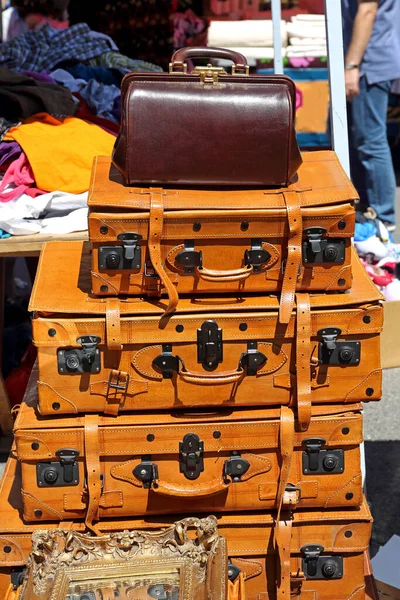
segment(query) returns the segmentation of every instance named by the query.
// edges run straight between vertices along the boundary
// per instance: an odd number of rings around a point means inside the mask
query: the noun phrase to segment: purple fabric
[[[30,77],[41,83],[57,84],[57,82],[45,72],[40,73],[31,71],[23,71],[22,74],[28,77]]]
[[[21,146],[16,142],[0,142],[0,166],[10,161],[14,161],[19,157],[22,152]]]

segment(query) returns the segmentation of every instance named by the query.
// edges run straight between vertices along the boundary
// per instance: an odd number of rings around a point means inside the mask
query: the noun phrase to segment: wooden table
[[[44,243],[50,241],[84,241],[88,239],[88,232],[77,232],[63,235],[52,235],[36,234],[24,236],[13,236],[7,239],[0,239],[0,364],[1,366],[2,347],[4,320],[5,279],[5,257],[38,257]],[[10,405],[2,374],[0,369],[0,427],[3,434],[8,436],[12,431],[12,420],[10,412]]]

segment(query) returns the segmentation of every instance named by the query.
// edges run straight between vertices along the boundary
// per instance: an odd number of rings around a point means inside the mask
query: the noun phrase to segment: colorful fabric
[[[84,62],[110,51],[110,44],[106,37],[92,37],[91,32],[87,24],[81,23],[64,30],[54,30],[47,23],[38,31],[28,32],[6,43],[0,45],[0,65],[16,71],[38,71],[51,70],[58,64],[68,60],[74,60],[80,62]]]
[[[33,171],[37,186],[41,189],[51,192],[57,190],[77,194],[88,190],[89,186],[93,159],[98,155],[111,155],[115,140],[114,136],[106,132],[97,126],[73,117],[68,117],[63,120],[57,119],[45,113],[43,113],[29,119],[19,127],[13,128],[5,134],[5,139],[17,141],[21,146],[28,159]]]
[[[115,120],[113,113],[112,114],[115,99],[120,96],[120,89],[113,85],[105,85],[92,79],[86,84],[84,88],[80,90],[80,95],[84,98],[95,115],[113,121]]]
[[[7,164],[15,160],[20,156],[22,150],[17,142],[0,142],[0,168]]]
[[[26,194],[32,197],[34,197],[43,193],[43,191],[36,188],[34,186],[35,181],[33,173],[25,154],[22,152],[19,157],[11,163],[0,183],[0,202],[7,202],[19,198],[22,194]]]
[[[4,117],[10,119],[25,119],[37,113],[44,112],[60,116],[73,115],[77,109],[71,93],[67,88],[54,84],[38,82],[37,80],[1,67],[0,68],[0,114]]]
[[[124,74],[134,71],[139,72],[163,72],[162,68],[154,64],[141,60],[132,59],[117,52],[108,52],[88,61],[90,66],[98,66],[115,69]]]

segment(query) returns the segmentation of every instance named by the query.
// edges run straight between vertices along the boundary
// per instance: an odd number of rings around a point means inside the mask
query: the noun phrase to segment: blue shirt
[[[360,75],[365,75],[369,84],[392,80],[400,78],[400,0],[379,0],[377,13],[373,28],[372,34],[362,60],[360,68]],[[342,13],[344,44],[344,50],[346,54],[350,44],[354,21],[360,0],[342,0]]]

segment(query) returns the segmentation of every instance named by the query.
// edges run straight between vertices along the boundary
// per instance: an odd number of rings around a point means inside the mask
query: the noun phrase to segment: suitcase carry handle
[[[231,60],[235,66],[233,73],[237,70],[248,72],[246,57],[240,53],[228,49],[209,47],[186,47],[176,51],[172,57],[170,65],[170,72],[172,72],[176,69],[181,69],[185,65],[187,60],[197,58],[210,58]]]
[[[211,282],[221,282],[239,281],[246,280],[253,272],[253,266],[251,265],[246,267],[230,270],[214,270],[208,269],[204,267],[198,267],[196,271],[200,278],[206,281]]]
[[[187,383],[206,385],[231,384],[239,382],[245,376],[245,370],[241,367],[236,370],[222,372],[211,375],[210,373],[204,374],[200,372],[193,372],[185,370],[181,370],[179,373],[179,377]]]
[[[161,480],[157,480],[157,484],[151,488],[153,492],[163,495],[178,497],[205,497],[224,492],[232,483],[229,479],[225,482],[222,477],[211,481],[199,484],[193,484],[191,487],[182,485],[172,484]]]

